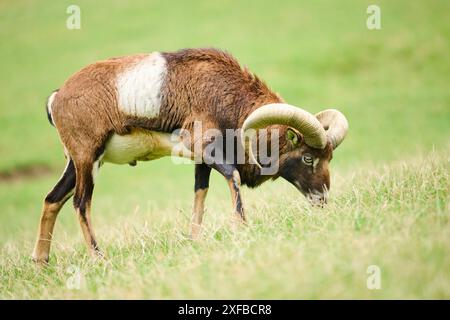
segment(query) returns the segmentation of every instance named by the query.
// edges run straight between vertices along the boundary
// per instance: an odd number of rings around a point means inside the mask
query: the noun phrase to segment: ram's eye
[[[306,154],[302,156],[302,161],[305,165],[312,166],[314,161],[313,157],[309,154]]]

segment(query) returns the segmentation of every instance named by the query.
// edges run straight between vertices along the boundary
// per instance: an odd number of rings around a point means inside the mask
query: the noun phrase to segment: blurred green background
[[[56,181],[64,165],[63,153],[55,129],[48,124],[44,109],[46,98],[72,74],[87,64],[109,57],[142,52],[169,51],[187,47],[217,47],[228,51],[265,81],[290,103],[314,112],[331,107],[339,108],[348,118],[350,125],[349,136],[336,152],[332,164],[334,185],[340,190],[352,190],[346,178],[359,171],[363,180],[366,172],[375,170],[374,179],[390,171],[383,166],[414,161],[432,152],[438,153],[439,162],[447,168],[450,126],[449,53],[450,26],[448,16],[450,1],[297,1],[46,1],[0,1],[0,243],[2,247],[2,297],[109,297],[101,288],[118,287],[110,296],[131,295],[128,291],[119,291],[124,282],[100,282],[79,294],[66,292],[61,285],[64,269],[54,269],[36,280],[27,256],[32,248],[42,199]],[[94,198],[94,218],[100,242],[114,252],[125,250],[114,242],[116,233],[121,235],[148,222],[151,233],[161,231],[162,224],[177,235],[187,231],[193,187],[193,166],[173,166],[168,159],[140,164],[135,168],[106,165],[100,174]],[[302,198],[284,182],[280,181],[253,191],[245,191],[250,220],[268,222],[265,212],[290,212],[295,208],[307,211]],[[84,251],[78,226],[71,205],[66,205],[58,219],[53,255],[66,257],[68,264],[75,252]],[[205,215],[206,224],[221,225],[230,208],[226,185],[218,175],[214,175],[208,203],[212,211]],[[253,279],[262,289],[237,292],[242,297],[276,297],[325,297],[319,293],[294,295],[284,286],[279,287],[259,274]],[[194,268],[193,274],[206,281],[190,297],[212,297],[207,289],[210,283],[227,280],[233,270],[225,269],[220,273]],[[381,30],[367,30],[367,6],[375,3],[381,7]],[[71,3],[81,7],[81,30],[66,29],[67,8]],[[437,201],[447,214],[448,181],[445,169],[432,185],[442,191]],[[137,297],[183,297],[191,293],[176,292],[158,282],[159,290],[155,295],[143,293]],[[276,196],[289,206],[261,208],[258,200]],[[410,288],[414,298],[422,295],[415,291],[419,285],[388,292],[381,297],[407,296]],[[310,284],[311,288],[329,280],[330,274],[319,268]],[[174,244],[175,249],[166,244],[157,244],[155,250],[164,255],[187,250]],[[329,297],[341,297],[345,288],[349,289],[355,284],[347,279]],[[146,259],[137,261],[135,266],[149,265],[139,281],[155,271]],[[265,237],[268,242],[276,234],[262,232],[243,236]],[[202,244],[196,253],[199,257],[208,255],[208,244]],[[442,291],[430,289],[429,296],[446,296],[448,287]],[[365,291],[354,291],[356,297],[372,297]],[[296,250],[306,244],[297,239],[291,249]],[[222,245],[215,231],[206,234]],[[231,290],[217,293],[222,297],[232,297]],[[446,229],[436,226],[435,234],[448,233]],[[448,249],[448,243],[444,243],[439,260]],[[174,256],[173,265],[185,260]],[[201,268],[214,268],[214,261]],[[402,264],[393,263],[393,268],[402,269]],[[123,265],[114,271],[125,273]],[[131,235],[131,253],[135,243]],[[392,240],[386,235],[386,244]]]

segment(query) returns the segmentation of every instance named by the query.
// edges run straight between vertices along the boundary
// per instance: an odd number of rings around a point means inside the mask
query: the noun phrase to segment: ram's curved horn
[[[323,149],[327,143],[327,139],[325,131],[322,125],[315,116],[304,110],[288,104],[280,103],[275,103],[262,106],[251,113],[244,122],[241,134],[242,145],[245,146],[245,140],[246,134],[249,129],[260,129],[272,125],[287,125],[299,131],[303,136],[306,144],[314,148]],[[252,161],[259,166],[252,152],[251,144],[250,142],[249,152],[249,156]]]
[[[345,116],[339,111],[335,109],[327,109],[316,114],[316,118],[319,120],[323,127],[326,131],[327,139],[332,145],[334,149],[343,141],[347,133],[348,129],[348,122]]]

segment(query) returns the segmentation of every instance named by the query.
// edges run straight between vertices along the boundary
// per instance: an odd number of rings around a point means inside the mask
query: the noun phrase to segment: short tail
[[[46,111],[48,120],[53,127],[54,125],[54,124],[52,116],[52,105],[54,101],[55,97],[59,90],[60,89],[56,89],[56,90],[52,92],[52,94],[48,97],[46,107]]]

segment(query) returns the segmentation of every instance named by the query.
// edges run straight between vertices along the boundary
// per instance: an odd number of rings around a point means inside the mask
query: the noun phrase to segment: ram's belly
[[[145,130],[137,129],[126,135],[120,135],[114,134],[106,144],[103,161],[118,164],[134,163],[136,161],[145,161],[152,160],[171,155],[172,148],[176,145],[177,141],[171,141],[171,134]]]

